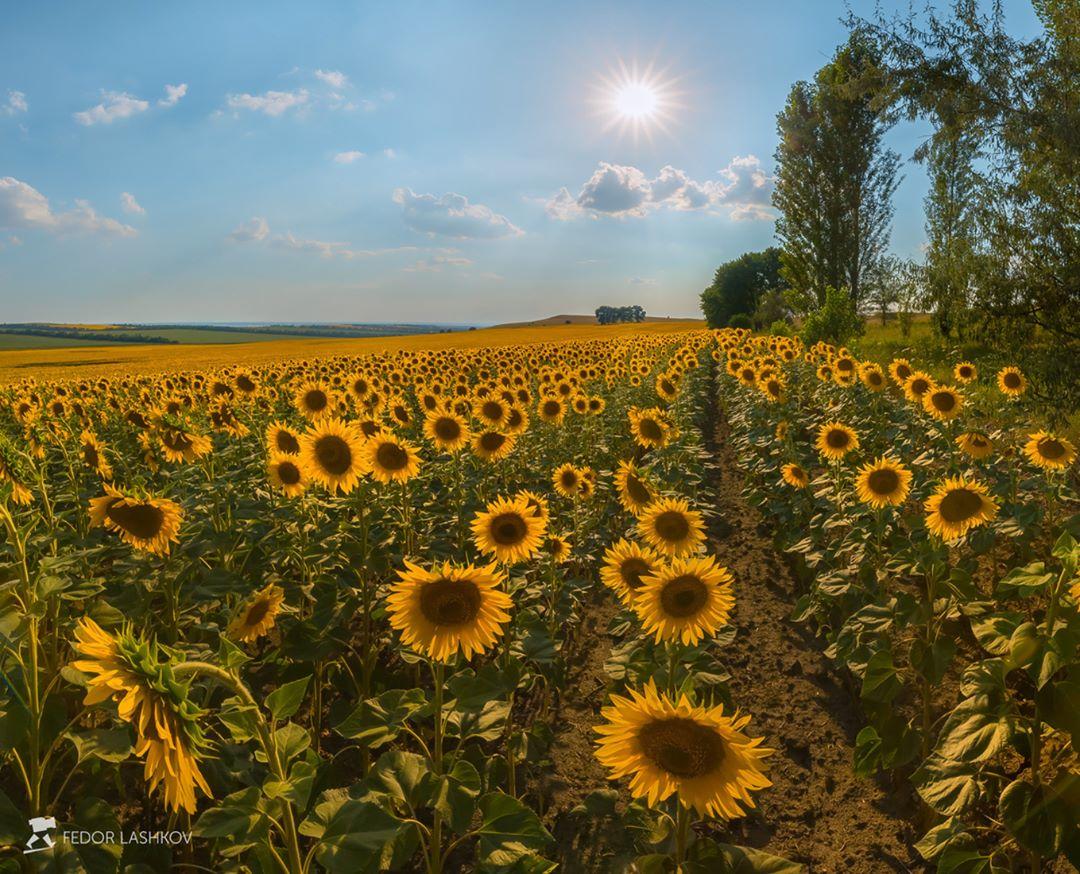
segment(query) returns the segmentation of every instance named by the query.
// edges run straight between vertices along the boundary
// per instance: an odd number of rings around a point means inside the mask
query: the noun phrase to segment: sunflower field
[[[770,770],[786,752],[755,727],[755,700],[732,695],[726,654],[734,642],[741,581],[719,557],[709,428],[722,418],[752,505],[801,586],[791,617],[811,630],[864,713],[849,767],[910,797],[919,865],[944,872],[1050,870],[1080,858],[1080,636],[1075,449],[1065,436],[1037,428],[1022,372],[1008,366],[989,378],[967,361],[941,382],[907,361],[859,362],[847,350],[728,329],[285,360],[211,370],[14,382],[0,393],[0,871],[475,872],[622,871],[792,874],[813,868],[752,835],[769,820]],[[585,689],[580,668],[605,639],[599,681]],[[174,842],[130,839],[147,831],[187,836]],[[42,817],[54,821],[45,845],[35,845]],[[567,804],[566,782],[590,784]]]

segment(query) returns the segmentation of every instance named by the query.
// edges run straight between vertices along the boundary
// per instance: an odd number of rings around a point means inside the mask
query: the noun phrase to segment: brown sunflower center
[[[1006,387],[1013,389],[1019,388],[1021,381],[1019,374],[1012,372],[1004,374],[1003,381]]]
[[[695,615],[705,606],[708,600],[708,592],[706,586],[700,578],[692,574],[684,574],[666,583],[661,592],[661,604],[666,615],[678,618],[684,618]]]
[[[192,447],[192,441],[187,434],[181,431],[164,431],[161,436],[162,441],[169,449],[180,452],[184,452],[188,450]]]
[[[964,365],[959,368],[960,377],[967,378],[971,377],[973,373],[973,370],[970,366]]]
[[[260,624],[270,611],[271,603],[269,598],[261,597],[249,606],[243,623],[248,626],[254,626]]]
[[[975,516],[982,510],[983,500],[980,494],[970,489],[964,488],[957,488],[949,491],[940,502],[939,511],[942,518],[951,523],[963,522]]]
[[[99,459],[98,451],[94,445],[89,443],[82,444],[82,453],[84,461],[89,467],[97,467]]]
[[[652,568],[646,561],[638,557],[632,557],[625,560],[620,567],[620,574],[624,581],[631,590],[637,590],[642,584],[642,576],[651,572]]]
[[[670,542],[680,542],[686,539],[690,533],[690,523],[684,514],[674,509],[660,513],[655,519],[654,528],[657,534],[664,540]]]
[[[897,471],[890,468],[872,470],[867,480],[868,486],[873,493],[880,495],[892,495],[898,488],[900,483],[900,479]]]
[[[109,519],[134,537],[146,540],[151,540],[157,537],[161,531],[165,520],[165,514],[161,509],[149,503],[131,503],[127,501],[114,502],[106,511]]]
[[[275,435],[275,444],[278,451],[289,454],[295,454],[299,453],[300,449],[299,443],[295,435],[284,429],[279,429]]]
[[[651,418],[642,418],[639,422],[639,429],[642,436],[651,441],[662,441],[664,434],[663,429],[657,421]]]
[[[560,478],[561,485],[568,490],[572,489],[576,486],[578,479],[576,472],[573,470],[566,470],[561,473]]]
[[[483,416],[490,421],[496,422],[502,419],[504,412],[503,407],[497,401],[489,400],[482,405],[481,410]]]
[[[398,471],[406,468],[409,460],[407,452],[400,446],[393,442],[382,442],[376,451],[376,461],[383,470]]]
[[[502,448],[507,439],[505,435],[500,432],[489,431],[480,436],[480,445],[485,451],[494,452]]]
[[[313,412],[318,412],[324,410],[328,404],[328,398],[325,392],[319,389],[313,389],[306,392],[303,399],[305,408]]]
[[[445,416],[437,419],[434,425],[434,431],[440,440],[447,441],[454,441],[460,438],[461,434],[461,427],[457,420],[451,417]]]
[[[826,443],[830,448],[837,449],[844,449],[850,444],[850,436],[845,430],[834,428],[828,431],[826,435]]]
[[[911,391],[917,396],[921,396],[929,390],[930,384],[928,380],[921,378],[911,381]]]
[[[1053,437],[1044,437],[1037,444],[1039,454],[1044,458],[1050,460],[1056,460],[1061,458],[1066,455],[1066,448],[1059,440]]]
[[[955,407],[957,402],[957,398],[952,392],[944,391],[939,391],[931,394],[931,402],[935,409],[941,412],[951,412]]]
[[[318,463],[323,470],[332,475],[339,476],[348,472],[353,464],[352,452],[347,442],[339,436],[332,434],[320,437],[315,444],[315,456]]]
[[[420,609],[425,618],[432,623],[439,626],[459,626],[472,622],[478,614],[481,604],[481,596],[476,584],[468,580],[458,580],[440,579],[423,586],[420,593]]]
[[[237,378],[236,383],[238,388],[246,393],[249,393],[254,391],[256,387],[255,383],[247,376],[242,375]]]
[[[555,400],[548,400],[543,405],[543,415],[550,417],[555,417],[561,412],[561,405],[559,401]]]
[[[649,490],[640,479],[631,473],[626,476],[626,490],[631,499],[638,504],[647,504],[652,500],[652,496]]]
[[[722,737],[714,730],[691,719],[677,717],[650,721],[638,730],[638,741],[645,756],[661,769],[674,776],[686,779],[701,777],[714,772],[721,764],[726,753]]]
[[[522,542],[528,534],[528,525],[521,515],[515,512],[498,514],[490,523],[490,531],[492,539],[501,546],[513,546]]]
[[[912,371],[908,366],[904,365],[900,365],[896,367],[896,372],[897,376],[901,379],[907,379],[911,375]]]
[[[278,476],[284,485],[289,486],[299,483],[301,479],[301,474],[298,466],[294,462],[284,461],[279,464],[277,470]]]

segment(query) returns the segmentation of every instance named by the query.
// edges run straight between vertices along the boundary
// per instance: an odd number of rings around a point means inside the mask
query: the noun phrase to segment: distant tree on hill
[[[599,324],[610,324],[626,322],[643,322],[647,313],[642,307],[637,305],[619,307],[601,306],[595,310],[595,315]]]

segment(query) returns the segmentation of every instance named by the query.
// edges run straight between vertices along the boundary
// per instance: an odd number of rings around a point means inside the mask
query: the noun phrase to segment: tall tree
[[[777,180],[773,201],[780,213],[775,232],[783,245],[782,272],[794,291],[791,302],[804,312],[823,305],[827,287],[846,288],[857,306],[865,293],[865,280],[888,247],[893,212],[892,197],[898,184],[899,156],[882,145],[889,124],[877,106],[880,58],[875,44],[861,31],[854,31],[832,60],[819,71],[812,83],[796,82],[777,121],[780,142],[776,152]]]
[[[787,285],[780,272],[780,250],[773,246],[761,252],[750,252],[721,265],[716,270],[712,284],[701,293],[702,308],[710,327],[726,327],[732,317],[739,314],[750,316],[757,310],[763,294],[771,290],[785,290]]]

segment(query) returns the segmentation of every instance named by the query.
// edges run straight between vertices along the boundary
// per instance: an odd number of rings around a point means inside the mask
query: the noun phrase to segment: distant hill
[[[581,324],[596,325],[597,321],[594,315],[566,314],[561,314],[531,321],[500,324],[492,327],[497,328],[538,327],[571,324]],[[674,318],[670,317],[646,316],[645,322],[685,321],[685,319]]]

